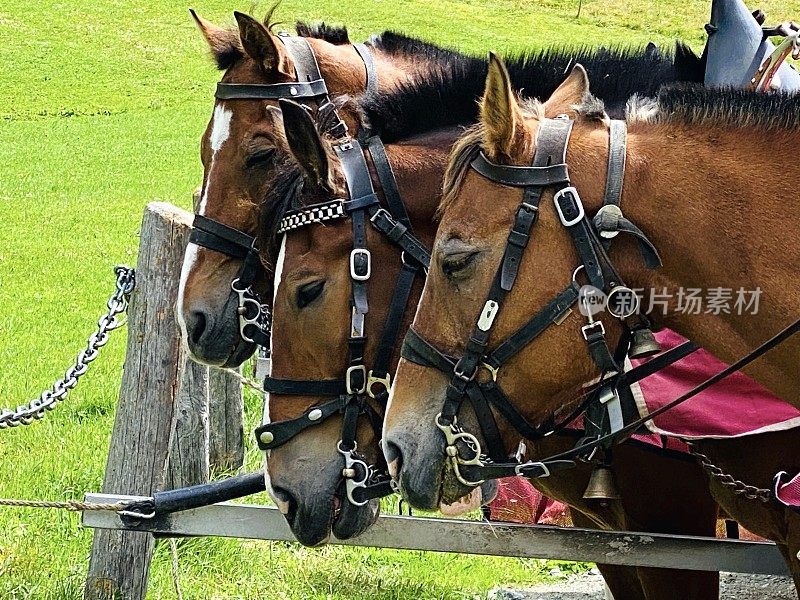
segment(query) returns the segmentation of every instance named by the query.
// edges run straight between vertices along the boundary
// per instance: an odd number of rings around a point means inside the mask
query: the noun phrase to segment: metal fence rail
[[[334,544],[529,558],[542,558],[667,568],[787,575],[787,568],[776,546],[770,543],[682,536],[521,525],[449,519],[394,516],[382,516],[375,525],[358,538],[342,541],[331,539]],[[137,527],[127,527],[114,512],[92,511],[83,513],[83,526],[101,529],[124,529],[151,533],[161,536],[214,536],[283,541],[295,541],[285,520],[275,507],[222,503],[143,522]],[[105,494],[86,494],[86,501],[101,503],[142,500],[142,497]]]

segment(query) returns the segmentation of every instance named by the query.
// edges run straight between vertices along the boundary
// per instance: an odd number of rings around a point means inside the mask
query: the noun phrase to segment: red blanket
[[[737,372],[692,398],[648,422],[647,426],[653,433],[690,439],[737,437],[787,429],[800,426],[800,411],[772,394],[759,384],[741,372]],[[634,385],[633,390],[640,414],[645,415],[677,398],[682,394],[728,366],[705,350],[701,349]],[[665,351],[681,344],[687,340],[674,332],[666,329],[657,333],[656,337]],[[645,361],[636,360],[631,362],[635,366]]]

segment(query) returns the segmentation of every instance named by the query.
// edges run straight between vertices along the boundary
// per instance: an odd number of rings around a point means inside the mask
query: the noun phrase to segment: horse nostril
[[[399,446],[388,440],[383,441],[383,449],[386,460],[389,473],[393,479],[397,479],[402,467],[402,453]]]
[[[208,321],[204,312],[195,310],[190,313],[190,318],[187,324],[190,340],[195,345],[199,344],[206,330]]]

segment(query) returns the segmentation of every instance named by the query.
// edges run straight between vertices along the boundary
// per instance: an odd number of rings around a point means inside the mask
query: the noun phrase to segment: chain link
[[[96,331],[88,338],[86,347],[79,352],[74,364],[67,369],[63,378],[55,381],[51,389],[43,391],[40,397],[20,406],[13,410],[8,408],[0,408],[0,430],[29,424],[36,420],[43,418],[47,411],[53,410],[57,403],[65,399],[71,390],[75,388],[79,380],[88,370],[89,366],[97,357],[101,348],[108,342],[110,333],[124,325],[126,321],[118,321],[116,316],[127,311],[130,296],[135,286],[135,270],[126,266],[117,266],[114,270],[116,277],[115,291],[106,303],[107,312],[100,317]]]
[[[769,502],[772,498],[771,490],[753,486],[736,479],[731,475],[725,472],[719,467],[712,463],[710,458],[696,450],[693,444],[687,443],[691,454],[697,457],[703,468],[707,470],[714,479],[718,480],[720,484],[731,489],[735,494],[743,496],[750,500],[755,500],[765,503]]]

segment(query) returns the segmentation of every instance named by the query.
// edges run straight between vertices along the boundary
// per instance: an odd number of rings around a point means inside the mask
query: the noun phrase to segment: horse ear
[[[523,147],[526,140],[527,130],[522,112],[511,86],[510,76],[502,60],[491,52],[485,91],[480,106],[481,119],[484,129],[483,150],[491,160],[497,162],[511,159],[515,153]]]
[[[234,13],[238,26],[242,46],[247,54],[269,74],[277,72],[289,76],[292,72],[291,59],[280,43],[275,40],[266,27],[253,17],[239,12]]]
[[[567,77],[558,87],[544,104],[545,112],[548,116],[559,114],[569,114],[574,117],[575,111],[574,107],[581,104],[589,93],[589,80],[586,71],[582,65],[577,63]]]
[[[313,119],[306,108],[292,101],[281,99],[279,103],[282,114],[285,133],[289,147],[293,155],[315,185],[325,189],[330,189],[328,159],[324,146]]]
[[[240,42],[235,32],[225,28],[216,25],[199,16],[193,9],[189,9],[191,15],[203,36],[208,44],[214,59],[220,69],[224,70],[230,67],[234,62],[242,57],[242,50]]]

